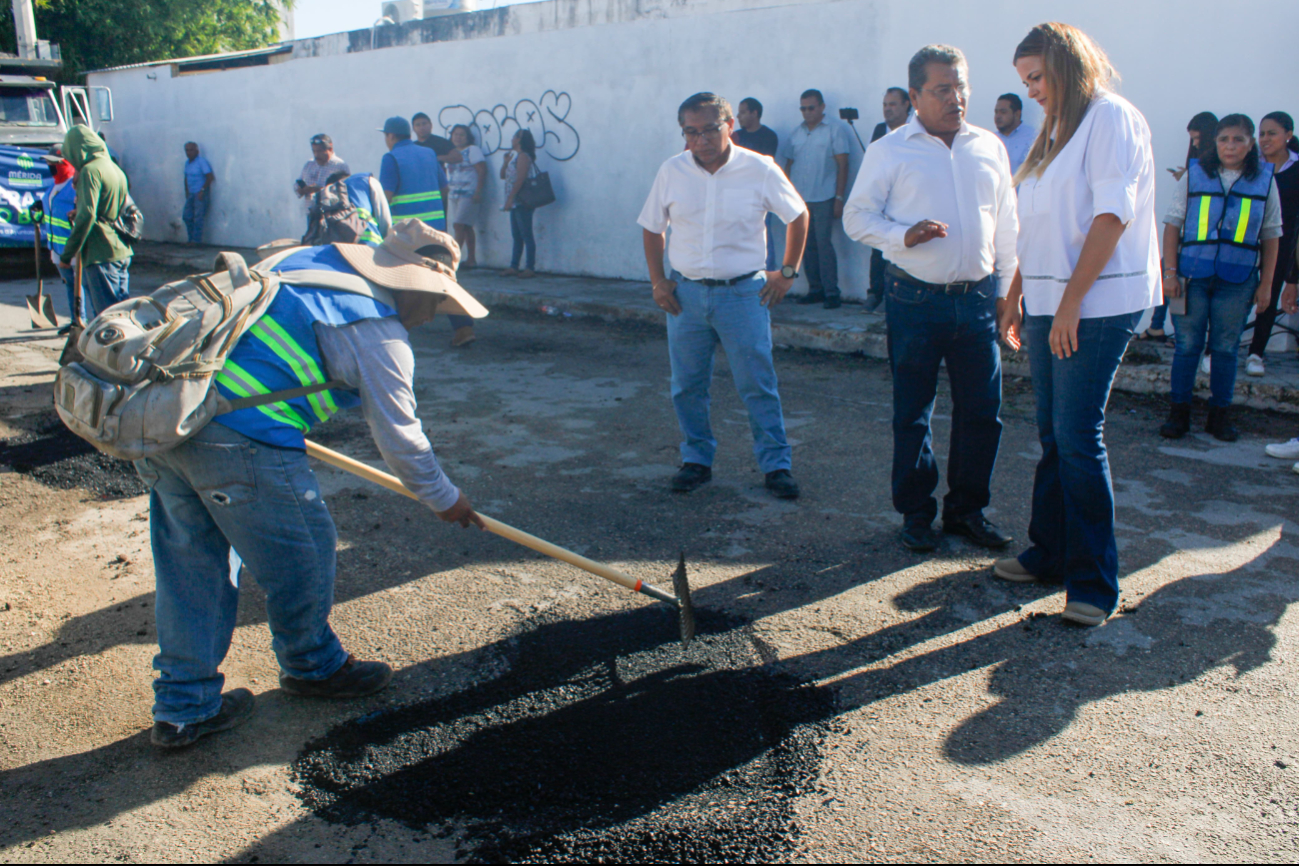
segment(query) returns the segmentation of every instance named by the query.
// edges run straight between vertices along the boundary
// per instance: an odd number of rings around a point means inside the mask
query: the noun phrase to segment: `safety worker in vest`
[[[1252,304],[1260,315],[1268,308],[1283,222],[1279,192],[1273,179],[1273,164],[1259,160],[1252,120],[1243,114],[1232,114],[1217,122],[1214,140],[1199,159],[1191,159],[1164,220],[1163,284],[1165,300],[1186,296],[1182,314],[1174,313],[1176,344],[1170,376],[1171,401],[1169,417],[1159,430],[1163,437],[1177,439],[1189,432],[1192,396],[1198,364],[1207,344],[1210,362],[1210,395],[1205,431],[1221,441],[1234,442],[1239,436],[1228,415],[1234,392],[1240,336]]]
[[[366,232],[359,237],[359,242],[372,246],[379,246],[391,227],[391,210],[380,183],[369,172],[345,177],[345,185],[349,199],[367,225]],[[329,183],[335,182],[336,176],[331,176]]]
[[[445,170],[432,149],[419,146],[411,139],[411,125],[404,117],[395,116],[387,119],[382,129],[389,152],[382,157],[379,180],[390,205],[393,220],[417,217],[439,231],[447,231],[444,192],[448,185]],[[476,339],[471,317],[448,316],[453,330],[452,347],[466,346]]]
[[[44,242],[65,283],[68,299],[68,308],[71,312],[76,305],[76,280],[75,261],[72,267],[64,267],[59,259],[69,238],[76,203],[75,170],[70,162],[63,159],[60,145],[54,145],[43,158],[50,166],[55,184],[41,196],[44,213],[41,227]],[[81,298],[80,319],[84,323],[90,319],[84,291]],[[73,327],[70,323],[59,329],[59,334],[67,334]]]
[[[372,694],[388,685],[393,670],[383,662],[358,660],[345,650],[329,624],[336,565],[336,530],[304,451],[304,434],[338,410],[360,405],[383,460],[419,498],[445,522],[483,526],[468,499],[444,473],[416,415],[413,351],[407,333],[441,311],[481,318],[487,311],[454,281],[460,253],[453,239],[416,219],[398,221],[380,247],[351,244],[291,248],[262,263],[280,276],[281,286],[270,308],[240,340],[215,378],[220,395],[231,401],[341,381],[329,390],[223,413],[179,447],[135,463],[150,490],[150,524],[157,590],[156,611],[158,636],[152,742],[161,748],[179,748],[245,721],[253,711],[253,693],[241,687],[224,693],[220,665],[228,650],[235,624],[239,575],[254,577],[263,589],[282,693],[311,698],[353,699]]]

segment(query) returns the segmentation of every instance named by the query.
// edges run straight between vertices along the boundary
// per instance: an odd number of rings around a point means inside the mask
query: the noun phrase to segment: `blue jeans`
[[[206,196],[201,197],[197,194],[187,194],[183,211],[183,220],[187,229],[187,239],[189,243],[202,243],[202,237],[205,219],[208,207],[208,200]]]
[[[667,314],[668,347],[671,365],[671,395],[684,440],[680,449],[682,461],[712,466],[717,444],[710,425],[710,391],[716,347],[721,344],[730,365],[735,386],[747,409],[757,462],[762,473],[791,468],[791,448],[787,443],[772,354],[773,347],[769,312],[758,299],[766,280],[760,274],[732,286],[707,287],[673,272],[672,279],[677,280],[676,297],[682,309],[678,315]]]
[[[533,217],[535,209],[516,205],[510,212],[510,221],[513,243],[513,248],[510,268],[518,269],[526,247],[526,262],[525,269],[531,270],[535,269],[536,251],[536,244],[533,232]]]
[[[809,295],[822,295],[828,299],[840,298],[837,269],[837,260],[831,237],[834,224],[833,209],[835,198],[825,201],[807,203],[810,221],[804,256],[804,268],[809,287]]]
[[[64,282],[68,299],[68,308],[71,314],[76,308],[75,294],[76,276],[76,268],[66,268],[59,263],[58,267],[60,275]],[[83,291],[81,301],[80,320],[87,323],[90,317],[88,309],[86,293],[84,289],[84,274],[83,277]]]
[[[303,679],[327,679],[343,665],[348,657],[328,622],[334,592],[336,531],[304,452],[262,445],[218,423],[212,423],[177,448],[134,464],[150,489],[150,528],[157,588],[156,609],[159,651],[154,660],[155,719],[176,724],[204,721],[219,712],[224,678],[218,669],[229,648],[235,623],[239,590],[231,583],[229,557],[232,545],[244,562],[243,575],[251,574],[264,589],[273,648],[284,673]]]
[[[1224,407],[1231,404],[1235,385],[1240,337],[1258,285],[1259,276],[1256,270],[1248,281],[1241,283],[1227,283],[1216,277],[1193,279],[1186,283],[1187,314],[1174,317],[1175,332],[1175,349],[1171,372],[1171,399],[1173,403],[1186,404],[1191,402],[1200,355],[1205,351],[1206,335],[1211,364],[1209,406]]]
[[[777,269],[776,260],[774,238],[776,227],[779,223],[774,213],[768,212],[765,218],[766,248],[767,248],[766,271],[772,271]]]
[[[1163,331],[1166,321],[1168,305],[1166,302],[1153,308],[1152,318],[1148,329]]]
[[[1048,582],[1064,582],[1068,600],[1088,603],[1112,613],[1118,601],[1118,558],[1114,530],[1114,499],[1110,469],[1103,434],[1105,411],[1113,378],[1143,311],[1107,317],[1081,319],[1078,330],[1079,350],[1064,360],[1053,356],[1048,342],[1054,316],[1027,316],[1024,320],[1025,347],[1029,358],[1042,456],[1036,470],[1029,535],[1032,546],[1018,558],[1029,572]]]
[[[118,261],[83,266],[83,301],[87,302],[90,309],[88,315],[92,317],[101,313],[110,306],[129,298],[129,269],[131,257]]]
[[[1002,376],[995,314],[996,280],[990,276],[967,294],[949,296],[888,275],[886,279],[886,318],[893,391],[893,433],[892,498],[895,509],[909,521],[931,523],[938,512],[934,494],[939,478],[930,423],[936,395],[940,365],[946,359],[953,406],[948,465],[948,493],[943,502],[943,518],[963,518],[979,512],[990,503],[990,482],[997,456],[1002,426],[999,416],[1002,396]]]

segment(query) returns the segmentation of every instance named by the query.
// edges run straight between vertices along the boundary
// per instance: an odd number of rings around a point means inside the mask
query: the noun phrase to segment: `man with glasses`
[[[666,312],[673,403],[684,439],[681,448],[683,464],[671,484],[673,490],[686,493],[709,481],[717,443],[711,429],[709,410],[713,360],[718,343],[724,348],[737,389],[748,411],[755,454],[767,488],[778,498],[796,498],[800,490],[791,473],[791,448],[787,441],[773,360],[769,309],[784,297],[797,273],[808,231],[807,208],[795,189],[771,159],[731,143],[734,120],[729,102],[713,93],[697,93],[682,103],[677,114],[687,150],[662,163],[639,218],[655,302]],[[770,211],[787,224],[783,268],[764,272],[766,249],[764,220]],[[664,272],[667,226],[673,227],[670,255],[672,276]]]
[[[830,238],[834,221],[842,217],[848,177],[850,135],[844,123],[825,121],[826,106],[820,90],[808,89],[800,96],[800,106],[803,122],[782,142],[781,153],[785,171],[808,206],[810,225],[806,253],[806,267],[809,292],[796,302],[802,304],[823,303],[826,309],[837,309],[841,304],[836,255]]]
[[[915,114],[904,127],[872,144],[866,153],[844,212],[844,229],[851,238],[881,249],[887,261],[885,306],[893,387],[893,504],[905,519],[901,542],[914,551],[934,550],[940,541],[931,524],[937,515],[938,470],[932,447],[931,421],[940,366],[946,362],[953,404],[948,469],[948,492],[943,505],[943,529],[987,548],[1002,549],[1012,540],[984,518],[1000,439],[1001,373],[996,314],[1017,269],[1017,203],[1006,150],[994,133],[965,123],[969,71],[963,53],[950,46],[930,45],[917,52],[909,63],[909,91]]]

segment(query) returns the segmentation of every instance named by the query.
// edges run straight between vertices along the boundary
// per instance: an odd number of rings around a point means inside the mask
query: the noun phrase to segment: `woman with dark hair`
[[[1265,372],[1263,359],[1277,315],[1284,282],[1294,266],[1296,242],[1299,235],[1299,144],[1294,135],[1294,121],[1287,112],[1277,111],[1268,114],[1259,122],[1258,141],[1262,158],[1273,165],[1274,179],[1280,200],[1282,224],[1282,233],[1268,307],[1256,316],[1246,367],[1249,376],[1262,376]]]
[[[1118,601],[1118,552],[1114,529],[1114,495],[1103,433],[1108,396],[1117,368],[1143,314],[1159,300],[1159,252],[1154,210],[1155,170],[1149,125],[1136,107],[1110,90],[1117,75],[1102,49],[1081,30],[1059,22],[1036,26],[1015,50],[1014,64],[1029,93],[1043,108],[1046,120],[1018,173],[1018,269],[999,315],[1001,333],[1008,344],[1018,348],[1021,298],[1027,313],[1021,321],[1031,370],[1042,455],[1036,470],[1029,535],[1032,546],[1017,557],[996,561],[994,571],[999,578],[1019,582],[1063,582],[1067,594],[1062,618],[1088,627],[1102,624]]]
[[[448,165],[447,170],[449,181],[449,222],[452,226],[454,236],[464,255],[464,259],[460,266],[461,270],[470,269],[476,266],[476,233],[475,226],[480,217],[486,177],[486,164],[484,155],[476,144],[472,128],[464,124],[457,124],[451,130],[450,139],[454,147],[461,155],[461,162]]]
[[[1166,438],[1179,439],[1189,431],[1192,397],[1199,359],[1207,344],[1211,359],[1209,412],[1204,430],[1221,441],[1234,442],[1239,436],[1228,415],[1236,381],[1239,341],[1251,303],[1261,315],[1269,305],[1282,225],[1280,201],[1271,162],[1260,163],[1253,122],[1243,114],[1230,114],[1217,123],[1213,149],[1189,163],[1184,183],[1179,184],[1164,220],[1164,297],[1185,297],[1185,313],[1174,313],[1176,344],[1172,366],[1170,415],[1159,431]]]
[[[536,246],[532,223],[535,210],[516,202],[516,197],[532,171],[536,160],[535,141],[530,129],[521,129],[513,135],[511,151],[507,152],[500,173],[501,179],[507,183],[507,197],[503,209],[510,213],[513,248],[510,267],[503,271],[504,275],[529,278],[535,276]],[[518,267],[526,249],[525,267],[521,272]]]
[[[1201,157],[1205,148],[1211,145],[1218,120],[1217,116],[1211,112],[1205,111],[1194,116],[1188,124],[1186,129],[1189,139],[1187,156],[1183,166],[1167,170],[1179,182],[1184,175],[1191,160]],[[1165,328],[1167,309],[1167,298],[1153,309],[1151,324],[1138,338],[1144,340],[1168,340]]]

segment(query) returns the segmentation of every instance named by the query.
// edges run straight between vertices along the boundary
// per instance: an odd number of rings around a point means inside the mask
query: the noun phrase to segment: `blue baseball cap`
[[[386,134],[409,137],[411,134],[411,128],[410,123],[403,117],[395,116],[387,119],[384,125],[380,131]]]

